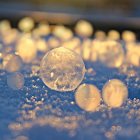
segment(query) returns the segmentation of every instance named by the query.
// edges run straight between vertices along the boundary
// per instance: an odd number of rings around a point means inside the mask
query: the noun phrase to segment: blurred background
[[[56,23],[71,24],[78,20],[79,19],[86,19],[94,23],[97,27],[105,29],[108,28],[117,28],[118,30],[122,28],[128,29],[139,29],[140,25],[140,19],[139,21],[140,11],[140,1],[138,0],[107,0],[55,0],[19,0],[0,0],[0,17],[1,19],[6,18],[13,20],[13,18],[15,23],[19,18],[20,17],[28,15],[33,16],[38,20],[45,18],[46,19],[50,22],[52,23]]]

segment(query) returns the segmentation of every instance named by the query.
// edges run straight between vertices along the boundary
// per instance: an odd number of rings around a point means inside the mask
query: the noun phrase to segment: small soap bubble
[[[3,35],[3,43],[6,45],[11,45],[11,44],[16,42],[18,38],[19,33],[17,29],[12,29],[8,31],[4,34]]]
[[[8,55],[4,57],[3,65],[4,69],[8,72],[13,72],[20,71],[23,65],[23,62],[20,56],[15,54],[8,54]]]
[[[85,60],[90,60],[91,54],[91,45],[92,43],[90,39],[85,39],[82,44],[82,58]]]
[[[101,43],[100,50],[98,51],[99,55],[99,60],[103,63],[109,67],[115,67],[117,68],[121,66],[124,61],[125,55],[124,51],[121,44],[119,42],[115,41],[105,41]]]
[[[139,67],[140,65],[140,44],[138,43],[130,43],[126,45],[126,51],[127,49],[126,57],[126,61],[130,64],[135,65],[133,66]]]
[[[135,42],[136,40],[136,36],[134,32],[126,30],[126,32],[125,30],[122,34],[122,38],[126,43]]]
[[[18,90],[22,88],[23,88],[24,84],[24,77],[21,73],[17,72],[10,74],[7,76],[7,85],[14,90]]]
[[[93,33],[93,28],[91,24],[91,23],[85,20],[81,20],[77,22],[75,29],[76,33],[80,36],[85,38],[86,37],[90,37]]]
[[[36,27],[32,32],[32,33],[35,38],[38,37],[48,36],[49,35],[51,31],[50,32],[50,27],[48,23],[44,22],[40,22],[38,26],[37,25],[37,29]]]
[[[35,58],[37,54],[37,47],[35,41],[31,38],[25,35],[22,36],[24,37],[21,37],[18,41],[16,46],[16,50],[19,55],[25,63],[29,63],[33,61]]]
[[[76,92],[75,97],[76,102],[78,106],[86,111],[88,111],[92,112],[96,111],[100,104],[101,98],[100,92],[96,86],[88,84],[83,84],[79,86]]]
[[[49,38],[47,43],[50,49],[52,49],[56,48],[60,46],[60,42],[59,39],[53,36],[50,38]]]
[[[21,31],[26,32],[30,32],[34,27],[34,20],[30,17],[24,17],[24,18],[20,20],[18,26]]]
[[[80,84],[84,77],[85,71],[85,67],[84,63],[82,59],[79,55],[72,51],[63,47],[58,47],[60,48],[56,48],[48,52],[43,58],[41,62],[40,74],[42,79],[46,86],[47,86],[51,89],[58,91],[71,91],[77,88],[78,85]]]
[[[37,38],[35,42],[37,47],[37,50],[43,53],[47,52],[49,48],[48,47],[47,43],[46,43],[45,39],[39,38]]]
[[[60,25],[58,25],[54,27],[52,34],[56,37],[63,41],[66,40],[71,39],[73,35],[72,31],[64,26]]]
[[[108,33],[108,39],[113,40],[119,40],[120,38],[120,33],[118,31],[114,30],[110,30]]]
[[[73,37],[73,38],[67,41],[64,41],[61,46],[66,48],[72,50],[80,55],[81,55],[81,49],[82,51],[81,46],[81,42],[79,38],[75,37]]]
[[[100,40],[105,40],[106,38],[106,33],[104,31],[100,30],[99,30],[95,32],[95,39]]]
[[[104,102],[109,106],[113,108],[115,108],[119,107],[125,102],[128,97],[128,90],[126,85],[121,81],[117,79],[111,79],[113,80],[109,80],[104,86],[102,91],[103,97]]]
[[[11,31],[11,25],[9,20],[3,20],[1,21],[0,22],[0,34],[3,35],[9,31],[10,29]]]

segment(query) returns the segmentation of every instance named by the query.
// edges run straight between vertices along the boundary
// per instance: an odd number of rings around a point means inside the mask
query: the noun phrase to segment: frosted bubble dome
[[[70,50],[63,47],[58,47],[60,48],[56,48],[48,52],[47,53],[43,58],[41,62],[40,73],[41,78],[46,86],[48,86],[50,89],[63,92],[67,91],[71,91],[77,88],[78,86],[82,81],[84,77],[85,71],[85,66],[81,56]]]

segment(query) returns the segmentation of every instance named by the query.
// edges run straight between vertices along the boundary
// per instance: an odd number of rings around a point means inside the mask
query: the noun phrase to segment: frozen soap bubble
[[[128,91],[126,85],[121,81],[117,79],[113,79],[111,80],[110,80],[104,85],[102,93],[103,95],[103,99],[106,104],[111,107],[114,108],[120,107],[124,102],[127,99],[128,95]]]
[[[30,32],[34,27],[34,20],[30,17],[24,17],[24,18],[20,20],[18,26],[21,31],[26,32]]]
[[[108,39],[111,40],[119,40],[120,38],[120,33],[118,31],[114,30],[110,30],[108,33]]]
[[[91,23],[85,20],[81,20],[77,22],[75,29],[76,33],[80,36],[84,38],[90,37],[93,33],[93,28]]]
[[[136,36],[134,32],[126,30],[126,32],[125,30],[122,34],[122,39],[127,43],[131,43],[136,41]]]
[[[42,60],[41,64],[40,73],[42,79],[45,84],[46,85],[50,88],[57,91],[71,91],[77,88],[78,85],[80,84],[84,77],[85,71],[85,67],[84,63],[82,59],[79,55],[72,51],[63,47],[59,47],[52,50],[47,53]]]
[[[90,111],[91,112],[96,111],[100,104],[101,98],[100,93],[97,87],[93,85],[83,84],[79,86],[76,92],[75,97],[76,102],[78,106],[86,111]]]
[[[22,58],[23,62],[27,63],[31,63],[36,57],[37,53],[37,48],[36,43],[32,38],[25,35],[23,35],[18,41],[16,45],[16,50],[20,57]]]
[[[100,50],[98,51],[99,55],[99,57],[100,61],[109,67],[115,67],[117,68],[121,66],[124,61],[124,57],[125,57],[124,51],[122,46],[119,42],[115,41],[103,41],[101,44]]]
[[[8,72],[13,72],[20,71],[23,65],[23,62],[20,56],[15,54],[9,54],[4,57],[3,65],[4,69]]]
[[[13,73],[7,76],[7,85],[14,90],[18,90],[22,88],[23,88],[24,84],[24,77],[21,73],[17,72]]]

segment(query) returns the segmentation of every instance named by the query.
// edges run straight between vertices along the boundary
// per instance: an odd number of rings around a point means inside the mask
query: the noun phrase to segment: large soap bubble
[[[78,85],[80,84],[84,77],[85,71],[85,67],[84,63],[82,59],[79,55],[72,51],[63,47],[59,47],[52,50],[47,53],[42,60],[41,65],[40,74],[42,79],[45,84],[46,85],[50,88],[57,91],[71,91],[77,88]]]
[[[79,86],[76,92],[75,97],[76,102],[78,106],[86,111],[91,111],[89,112],[97,111],[95,110],[99,107],[101,99],[100,92],[96,86],[88,84],[83,84]]]
[[[103,89],[102,93],[103,91],[103,99],[105,103],[109,106],[113,108],[120,107],[124,102],[127,99],[128,95],[128,91],[126,85],[121,81],[117,79],[111,79],[113,80],[109,80],[104,86]]]

